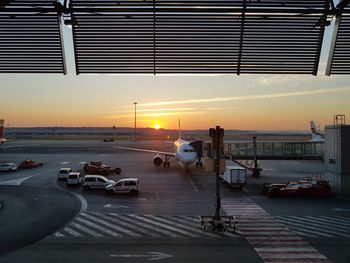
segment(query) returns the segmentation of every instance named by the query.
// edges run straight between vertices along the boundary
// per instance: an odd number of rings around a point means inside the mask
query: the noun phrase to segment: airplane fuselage
[[[174,142],[174,144],[176,148],[176,152],[175,156],[176,160],[178,160],[179,163],[186,168],[197,160],[197,153],[194,148],[189,144],[191,143],[180,138]]]

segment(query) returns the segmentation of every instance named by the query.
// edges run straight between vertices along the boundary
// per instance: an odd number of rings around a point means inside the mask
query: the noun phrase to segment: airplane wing
[[[160,154],[168,156],[175,157],[175,153],[171,152],[166,152],[154,150],[145,149],[135,148],[123,147],[117,146],[113,146],[113,148],[118,149],[128,150],[133,151],[145,152],[152,153]]]

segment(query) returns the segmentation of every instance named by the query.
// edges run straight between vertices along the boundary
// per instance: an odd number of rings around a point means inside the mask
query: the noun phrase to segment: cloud
[[[159,109],[137,109],[137,112],[166,112],[171,111],[169,112],[176,111],[193,111],[197,109],[195,108],[163,108]],[[134,113],[134,110],[131,110],[127,111],[119,111],[117,112],[124,113]],[[116,107],[112,107],[115,108],[116,110]]]
[[[235,107],[213,107],[211,108],[205,108],[205,110],[210,110],[208,111],[215,110],[223,110],[238,109]]]
[[[191,104],[204,103],[225,102],[229,101],[252,100],[259,100],[266,99],[281,98],[312,95],[325,94],[341,92],[350,91],[350,87],[340,87],[338,88],[333,88],[313,90],[308,90],[291,92],[279,93],[264,94],[252,95],[239,96],[225,97],[220,97],[204,98],[196,99],[180,100],[168,101],[154,102],[139,104],[140,107],[160,106],[165,105]]]
[[[207,112],[203,111],[195,111],[191,112],[167,112],[153,113],[149,113],[137,114],[138,117],[159,117],[174,116],[191,115],[204,114]],[[129,114],[127,115],[113,115],[105,116],[103,117],[107,119],[126,118],[130,118],[135,116],[133,114]]]

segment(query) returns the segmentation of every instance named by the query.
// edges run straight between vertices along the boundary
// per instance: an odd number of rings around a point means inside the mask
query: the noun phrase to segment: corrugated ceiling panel
[[[84,73],[154,73],[154,25],[153,12],[149,12],[149,8],[153,8],[153,1],[148,0],[142,1],[117,1],[119,2],[105,0],[101,1],[75,0],[71,2],[73,8],[83,7],[96,8],[102,7],[111,8],[119,7],[118,11],[110,11],[95,13],[74,12],[73,18],[75,22],[73,32],[77,74]],[[142,11],[132,11],[132,7],[144,7],[148,10]]]
[[[294,74],[317,74],[317,72],[323,37],[326,18],[324,11],[328,9],[329,1],[325,0],[306,1],[302,0],[284,1],[271,1],[252,1],[247,4],[244,21],[241,62],[240,73]],[[305,13],[295,13],[294,8],[306,11],[312,9],[316,10],[320,13],[309,14]],[[251,9],[263,8],[267,11],[258,14],[249,11]],[[283,13],[275,13],[270,11],[281,8],[285,10]]]
[[[224,0],[219,1],[201,0],[180,0],[176,1],[164,0],[123,0],[119,1],[105,0],[71,0],[73,10],[75,54],[77,73],[148,73],[185,74],[202,73],[206,74],[281,73],[317,74],[317,71],[329,0],[286,0],[282,1],[268,0],[264,1]],[[303,13],[295,13],[298,9]]]
[[[65,73],[64,62],[62,51],[61,37],[58,17],[53,7],[53,1],[42,0],[30,1],[19,0],[13,1],[9,0],[0,6],[0,73]],[[39,12],[40,8],[52,8],[52,12]],[[25,9],[20,12],[13,10],[19,7]]]

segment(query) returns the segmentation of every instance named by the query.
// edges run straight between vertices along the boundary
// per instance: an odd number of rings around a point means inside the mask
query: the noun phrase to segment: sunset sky
[[[326,36],[318,76],[280,75],[181,76],[99,75],[75,75],[69,29],[65,29],[67,53],[68,75],[12,74],[0,74],[1,88],[0,118],[4,118],[7,125],[11,127],[29,126],[84,126],[125,127],[134,125],[134,102],[138,102],[138,127],[153,127],[157,123],[163,128],[177,128],[177,118],[181,118],[183,129],[205,129],[218,125],[228,129],[279,130],[309,130],[309,120],[315,120],[323,130],[323,125],[333,123],[333,114],[344,114],[350,117],[350,76],[325,76],[326,55],[329,50],[329,32]]]

